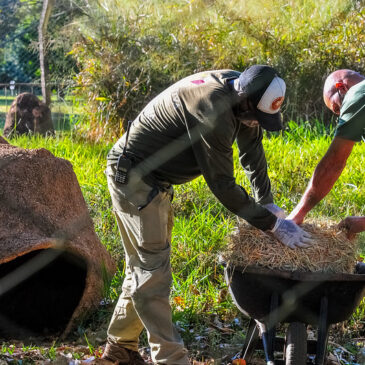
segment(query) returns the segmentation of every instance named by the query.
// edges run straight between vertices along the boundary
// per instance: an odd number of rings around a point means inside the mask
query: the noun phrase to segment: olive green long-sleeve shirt
[[[182,184],[202,175],[213,193],[225,207],[259,229],[266,230],[272,228],[276,221],[276,217],[261,205],[272,202],[270,181],[267,174],[267,165],[262,143],[262,132],[260,127],[251,128],[242,124],[237,117],[239,110],[239,98],[237,93],[230,85],[229,81],[238,77],[241,73],[231,70],[223,70],[198,73],[181,80],[165,90],[149,103],[132,123],[127,146],[127,153],[134,161],[134,165],[139,170],[147,183],[167,182],[171,184]],[[236,139],[238,144],[240,161],[251,183],[254,198],[250,197],[242,187],[236,184],[234,176],[232,145]],[[116,163],[118,157],[122,152],[125,141],[125,134],[108,153],[108,165]]]

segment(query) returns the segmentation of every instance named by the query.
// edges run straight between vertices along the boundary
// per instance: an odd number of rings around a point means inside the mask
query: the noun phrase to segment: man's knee
[[[163,265],[156,269],[150,270],[146,270],[143,268],[135,268],[134,272],[135,280],[136,284],[132,293],[131,294],[132,299],[134,303],[142,303],[149,300],[150,298],[154,298],[159,297],[164,298],[169,297],[171,287],[172,279],[170,266],[169,261],[167,264]]]

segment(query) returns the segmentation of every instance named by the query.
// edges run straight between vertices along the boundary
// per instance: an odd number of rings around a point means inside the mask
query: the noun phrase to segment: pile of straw
[[[242,221],[238,226],[236,231],[230,236],[226,250],[222,255],[223,260],[228,264],[244,268],[248,266],[254,266],[291,271],[296,271],[336,273],[353,273],[356,261],[358,245],[356,240],[351,241],[346,238],[345,234],[337,229],[334,222],[326,221],[319,221],[303,224],[301,227],[313,235],[315,242],[311,247],[304,249],[291,249],[286,246],[275,239],[270,233],[266,233],[255,228]]]

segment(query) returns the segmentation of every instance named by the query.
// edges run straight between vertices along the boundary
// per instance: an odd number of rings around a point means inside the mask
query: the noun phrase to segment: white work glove
[[[291,220],[278,218],[276,223],[274,227],[271,231],[276,238],[281,242],[287,246],[293,249],[298,247],[302,248],[306,248],[310,246],[314,243],[313,238],[311,234],[303,230],[296,224]]]
[[[286,215],[285,211],[275,204],[273,203],[269,203],[262,206],[272,213],[278,218],[286,219]]]

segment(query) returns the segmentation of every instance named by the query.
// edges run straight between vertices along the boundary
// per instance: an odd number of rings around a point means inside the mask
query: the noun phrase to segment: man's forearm
[[[289,216],[289,219],[293,219],[296,223],[300,224],[308,212],[324,198],[330,191],[342,172],[345,165],[344,163],[336,163],[324,157],[315,170],[306,190],[298,204]]]
[[[229,187],[222,184],[214,183],[216,184],[210,184],[207,182],[212,192],[226,208],[238,216],[244,219],[252,225],[257,228],[264,231],[272,229],[277,221],[277,217],[267,209],[256,203],[254,199],[248,195],[246,191],[241,186],[234,184]]]
[[[327,195],[341,174],[345,166],[352,149],[355,142],[350,140],[342,139],[344,138],[335,137],[325,155],[319,163],[316,168],[305,192],[299,203],[291,213],[288,218],[293,220],[298,224],[302,223],[305,216],[313,207]]]
[[[291,213],[288,218],[293,219],[296,223],[300,224],[303,220],[307,213],[327,195],[330,189],[322,189],[317,185],[316,187],[316,181],[315,176],[313,176],[306,190],[298,204]],[[331,187],[332,188],[333,184]]]

